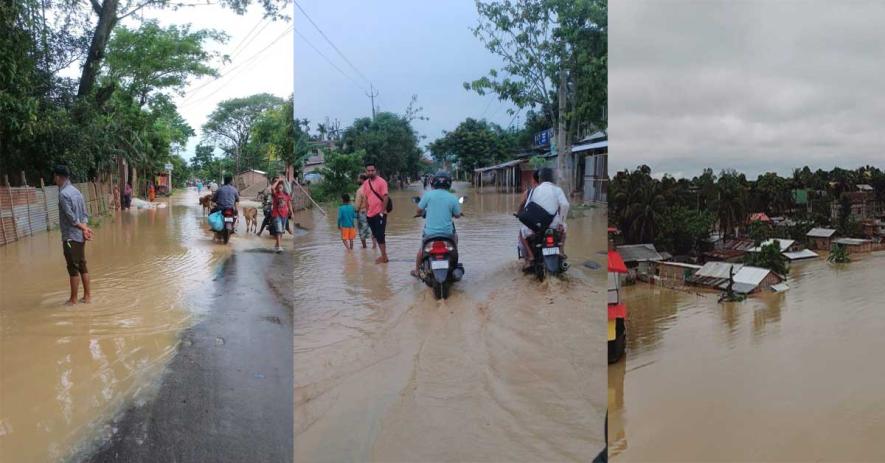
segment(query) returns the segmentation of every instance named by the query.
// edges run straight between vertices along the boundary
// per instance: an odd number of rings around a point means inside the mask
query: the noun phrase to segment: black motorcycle
[[[559,275],[568,270],[569,265],[566,261],[566,257],[563,252],[562,233],[558,230],[554,228],[548,228],[542,233],[535,233],[527,240],[532,249],[533,259],[531,265],[526,268],[525,271],[533,274],[541,281],[545,279],[547,275]],[[519,255],[520,259],[525,256]]]
[[[464,274],[464,267],[458,260],[458,251],[457,244],[451,236],[427,236],[422,243],[422,263],[418,270],[418,278],[428,286],[432,288],[436,299],[448,299],[450,287],[453,283],[461,280]],[[418,203],[421,199],[415,196],[412,202]],[[424,214],[419,214],[414,217],[424,217]],[[458,201],[463,203],[463,196]]]

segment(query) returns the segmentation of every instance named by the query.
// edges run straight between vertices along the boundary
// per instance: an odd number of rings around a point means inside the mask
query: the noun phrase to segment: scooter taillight
[[[548,235],[546,236],[546,240],[545,242],[547,246],[554,246],[554,244],[555,244],[553,235]]]
[[[437,255],[446,254],[449,250],[446,242],[442,241],[434,241],[431,246],[430,254]]]
[[[223,212],[223,216],[228,217],[230,217],[234,215],[232,209],[225,209]]]

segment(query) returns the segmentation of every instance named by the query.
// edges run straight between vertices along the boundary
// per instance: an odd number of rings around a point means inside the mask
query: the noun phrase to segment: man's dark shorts
[[[85,243],[71,240],[63,242],[63,252],[66,262],[69,276],[74,277],[79,275],[88,273],[85,255]]]
[[[378,215],[366,218],[373,235],[378,244],[385,244],[385,240],[386,218],[384,214],[378,214]]]

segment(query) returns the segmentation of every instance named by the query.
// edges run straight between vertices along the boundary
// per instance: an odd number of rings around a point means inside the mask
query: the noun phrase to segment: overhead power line
[[[301,32],[293,28],[294,32],[308,45],[322,57],[334,68],[340,73],[348,79],[352,81],[355,85],[365,92],[370,92],[368,90],[349,74],[345,72],[330,59],[304,36]]]
[[[249,64],[258,60],[260,56],[274,45],[280,40],[288,35],[295,28],[291,25],[273,40],[260,50],[245,60],[221,74],[216,78],[200,86],[199,88],[204,87],[225,77]],[[232,81],[229,80],[209,94],[195,100],[187,101],[187,99],[183,102],[182,106],[187,106],[197,102],[202,101],[210,97],[228,85]]]
[[[297,0],[292,0],[296,6],[326,41],[347,64],[361,77],[367,82],[371,84],[371,80],[366,77],[341,51],[328,37],[299,4]]]

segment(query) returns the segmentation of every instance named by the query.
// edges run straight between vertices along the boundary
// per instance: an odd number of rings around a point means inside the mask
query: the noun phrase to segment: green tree
[[[356,187],[358,174],[363,170],[363,165],[365,153],[362,149],[351,153],[345,153],[334,151],[324,154],[325,166],[320,170],[323,180],[318,186],[318,196],[323,200],[336,200],[344,193],[353,193]]]
[[[258,153],[260,157],[266,159],[268,166],[267,171],[279,171],[281,167],[285,167],[296,164],[296,142],[299,138],[299,134],[297,134],[293,111],[293,101],[291,96],[284,104],[277,108],[268,109],[255,123],[252,129],[252,136],[249,143],[254,146],[247,151]]]
[[[236,173],[240,173],[242,168],[256,168],[261,167],[261,161],[256,153],[247,151],[253,131],[254,126],[264,115],[266,111],[279,108],[284,105],[284,100],[276,96],[266,93],[262,93],[245,97],[225,100],[219,103],[217,107],[209,116],[208,120],[202,127],[205,141],[214,143],[229,157],[233,159]],[[241,164],[241,157],[246,157],[245,162]]]
[[[766,268],[775,272],[781,275],[786,275],[789,271],[787,258],[781,253],[779,240],[774,240],[772,243],[762,246],[759,252],[754,252],[748,253],[745,259],[745,263],[752,266]]]
[[[748,233],[749,237],[753,240],[755,245],[758,246],[763,242],[767,240],[772,237],[772,232],[771,228],[766,223],[759,221],[755,221],[750,223],[748,227]]]
[[[838,244],[834,243],[831,248],[828,256],[826,261],[833,263],[848,263],[851,261],[850,256],[845,246]]]
[[[385,112],[379,112],[375,118],[360,118],[344,131],[342,138],[343,153],[353,153],[361,150],[365,152],[364,158],[365,162],[374,162],[384,176],[398,175],[416,175],[420,168],[419,163],[421,153],[418,144],[418,137],[407,118],[393,113]]]
[[[682,205],[675,205],[668,208],[660,218],[655,243],[659,248],[668,250],[675,254],[698,254],[702,251],[709,236],[714,220],[713,215],[708,211],[701,211],[690,209]]]
[[[513,140],[506,136],[503,130],[499,127],[486,121],[469,118],[459,124],[454,131],[447,132],[440,138],[431,143],[428,148],[433,158],[439,163],[457,162],[460,168],[471,172],[475,168],[491,165],[505,160],[514,148]]]
[[[481,19],[474,32],[488,50],[502,58],[504,63],[500,70],[494,69],[486,76],[463,85],[481,94],[492,92],[522,108],[537,108],[544,112],[550,121],[555,121],[554,127],[557,150],[562,154],[558,159],[559,182],[567,191],[572,189],[572,176],[567,158],[573,138],[583,129],[606,130],[605,110],[607,102],[607,2],[603,0],[527,0],[516,2],[498,0],[486,2],[478,0],[476,4]]]

